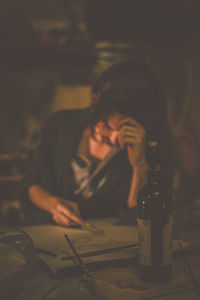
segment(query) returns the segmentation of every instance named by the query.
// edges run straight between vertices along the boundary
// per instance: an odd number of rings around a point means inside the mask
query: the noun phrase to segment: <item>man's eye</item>
[[[105,123],[105,128],[110,131],[117,131],[119,129],[117,128],[113,128],[109,126],[109,125]]]

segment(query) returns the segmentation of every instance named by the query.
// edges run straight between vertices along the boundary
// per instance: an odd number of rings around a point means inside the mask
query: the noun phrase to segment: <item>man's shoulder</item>
[[[52,136],[57,138],[60,136],[67,136],[71,134],[74,134],[74,132],[78,131],[86,125],[88,121],[89,117],[89,109],[68,109],[66,110],[61,110],[51,114],[45,123],[41,132],[41,135],[46,138],[47,137],[52,137]]]

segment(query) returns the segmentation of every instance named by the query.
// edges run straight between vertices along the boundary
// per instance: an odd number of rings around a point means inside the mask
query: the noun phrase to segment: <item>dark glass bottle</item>
[[[164,282],[169,280],[171,276],[172,266],[172,257],[173,253],[172,244],[172,198],[171,193],[167,187],[160,182],[160,167],[159,158],[158,143],[156,139],[151,139],[147,144],[147,150],[148,178],[148,182],[140,192],[139,191],[137,202],[137,221],[139,242],[138,259],[141,269],[141,276],[142,280],[150,282]]]

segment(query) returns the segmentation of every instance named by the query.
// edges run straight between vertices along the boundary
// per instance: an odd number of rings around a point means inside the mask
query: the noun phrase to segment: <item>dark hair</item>
[[[93,126],[100,120],[106,120],[112,113],[117,112],[131,117],[135,119],[143,125],[149,134],[158,135],[160,130],[161,132],[163,122],[166,122],[166,104],[164,95],[160,84],[151,70],[145,63],[125,62],[113,66],[101,74],[94,83],[92,87],[92,95],[93,95],[91,107],[91,126]]]

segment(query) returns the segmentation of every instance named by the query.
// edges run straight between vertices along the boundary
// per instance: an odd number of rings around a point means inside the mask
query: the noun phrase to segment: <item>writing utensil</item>
[[[81,257],[88,257],[102,255],[107,254],[118,251],[130,248],[137,247],[138,245],[138,243],[135,243],[131,244],[122,246],[109,248],[93,251],[88,252],[80,254]],[[70,256],[63,256],[65,257],[61,257],[61,261],[71,260],[74,257]]]
[[[104,230],[92,224],[85,222],[82,225],[77,223],[74,223],[72,226],[71,224],[71,228],[79,228],[83,229],[88,230],[95,233],[104,233]]]
[[[106,299],[101,293],[97,286],[96,282],[88,268],[86,266],[84,262],[79,254],[76,250],[72,242],[67,235],[66,233],[64,236],[68,243],[81,268],[83,273],[82,277],[85,282],[87,287],[95,297],[98,300],[104,300]]]
[[[104,233],[104,230],[96,226],[95,226],[92,224],[85,222],[84,223],[84,224],[80,226],[84,229],[88,229],[94,232],[99,233]]]

